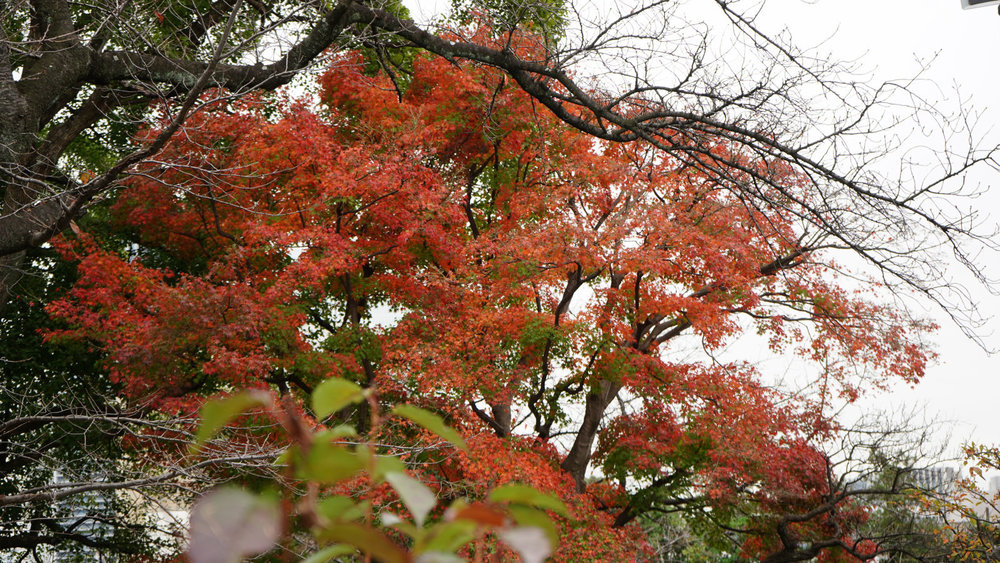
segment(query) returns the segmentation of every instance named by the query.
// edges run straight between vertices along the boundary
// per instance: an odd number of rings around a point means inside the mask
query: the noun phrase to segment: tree
[[[995,477],[990,478],[989,487],[984,490],[982,482],[989,472],[1000,469],[1000,450],[995,446],[988,446],[971,443],[965,446],[963,465],[969,468],[969,477],[957,479],[953,489],[944,491],[924,491],[921,497],[925,511],[932,514],[943,523],[944,536],[948,538],[949,555],[952,560],[981,562],[996,561],[999,555],[997,547],[1000,534],[1000,492],[996,491]]]
[[[172,417],[152,410],[143,400],[124,400],[121,386],[111,381],[99,355],[82,342],[46,343],[42,333],[66,326],[53,322],[44,308],[65,293],[77,279],[76,268],[48,248],[37,251],[20,284],[20,293],[9,301],[10,320],[0,323],[0,532],[0,550],[7,556],[55,557],[61,560],[90,561],[99,555],[107,559],[152,557],[161,552],[178,549],[184,536],[183,521],[173,514],[185,508],[195,494],[225,478],[212,468],[224,463],[242,472],[271,477],[276,474],[271,464],[276,451],[265,444],[255,449],[242,445],[213,447],[211,459],[193,459],[183,454],[192,438],[193,417]],[[98,212],[80,221],[84,229],[106,230],[106,215]],[[107,246],[113,244],[111,232],[101,238]]]
[[[553,491],[569,475],[576,490],[607,491],[607,496],[582,497],[581,517],[612,524],[602,545],[635,545],[625,528],[642,512],[676,506],[688,513],[775,515],[794,501],[811,504],[821,486],[801,488],[826,464],[813,441],[826,433],[823,401],[793,405],[760,382],[753,367],[663,362],[660,352],[687,332],[700,334],[710,351],[755,321],[780,347],[807,335],[795,323],[815,323],[817,337],[805,355],[822,362],[831,391],[852,395],[862,388],[850,371],[860,367],[916,379],[923,370],[917,323],[856,298],[826,278],[830,264],[822,252],[848,248],[878,268],[882,279],[940,298],[933,251],[944,243],[965,259],[980,235],[945,193],[951,180],[991,152],[943,153],[942,179],[910,184],[873,176],[867,152],[844,142],[883,130],[877,111],[891,89],[839,83],[838,67],[808,68],[798,52],[772,40],[727,2],[719,9],[744,39],[758,42],[769,72],[719,75],[697,47],[655,77],[639,75],[636,54],[659,38],[694,46],[687,27],[637,28],[632,23],[669,5],[657,2],[629,11],[588,37],[575,35],[571,6],[540,12],[509,3],[462,9],[464,23],[496,23],[436,36],[408,21],[399,6],[358,3],[144,2],[105,8],[42,0],[4,7],[3,78],[3,206],[0,218],[3,304],[24,295],[13,284],[39,269],[54,235],[79,220],[88,237],[56,244],[81,258],[81,282],[49,311],[73,325],[49,327],[50,338],[84,336],[102,348],[109,388],[162,413],[190,412],[206,394],[254,384],[305,394],[329,374],[347,374],[366,386],[378,385],[388,401],[410,401],[418,389],[471,433],[469,413],[495,433],[471,441],[479,455],[439,480],[459,490],[484,478],[486,452],[506,452],[509,469],[539,464],[551,473],[506,475]],[[326,111],[319,116],[264,96],[238,101],[247,92],[273,90],[321,56],[356,47],[386,73],[374,82],[351,66],[325,77]],[[570,68],[587,56],[606,57],[627,38],[621,66],[628,86],[583,87]],[[827,114],[805,103],[818,86],[844,105]],[[99,233],[84,214],[112,208],[118,231]],[[746,453],[807,465],[807,474],[764,472],[775,465]],[[624,447],[637,432],[664,430],[652,450]],[[570,525],[565,545],[593,549],[595,540]],[[381,303],[403,317],[383,328],[370,319]],[[596,460],[618,484],[586,482]],[[780,523],[764,518],[750,533],[773,539]],[[827,535],[826,522],[794,531],[809,537]],[[5,328],[20,332],[19,319],[4,312]],[[469,75],[452,74],[444,61],[469,68]],[[327,220],[352,234],[329,232]]]
[[[879,266],[888,276],[939,298],[941,289],[927,284],[940,270],[921,275],[913,262],[928,266],[935,262],[920,259],[926,248],[946,245],[968,264],[980,237],[969,214],[936,196],[951,191],[946,182],[977,162],[990,159],[993,152],[940,153],[941,179],[913,185],[876,176],[869,164],[881,147],[865,146],[856,150],[840,141],[855,136],[876,140],[886,127],[878,108],[896,88],[889,84],[873,89],[843,80],[839,66],[809,66],[807,56],[758,30],[753,21],[728,2],[718,2],[721,13],[740,37],[756,46],[763,59],[731,76],[708,64],[689,28],[654,24],[670,17],[669,2],[658,0],[615,14],[589,34],[583,24],[591,18],[559,3],[485,3],[485,16],[500,22],[491,41],[434,35],[415,25],[397,3],[336,2],[200,1],[151,0],[123,5],[101,2],[83,5],[61,0],[17,0],[4,6],[0,72],[0,112],[5,115],[0,132],[3,203],[0,211],[1,303],[6,303],[29,249],[38,247],[83,214],[94,198],[113,197],[118,178],[157,153],[198,105],[199,95],[208,86],[223,87],[227,97],[282,86],[330,48],[365,45],[383,66],[392,67],[394,51],[415,47],[454,62],[465,60],[500,68],[522,89],[562,120],[597,138],[614,141],[641,140],[695,166],[704,166],[701,144],[706,137],[728,140],[735,156],[787,162],[813,187],[807,197],[786,192],[768,176],[734,161],[705,170],[724,179],[735,169],[748,177],[730,183],[736,194],[750,206],[790,205],[798,215],[831,238],[824,243],[850,248]],[[609,61],[608,73],[624,73],[625,91],[587,88],[571,79],[570,65],[590,55]],[[159,139],[131,152],[125,139],[150,115],[171,116],[172,126],[161,128]],[[659,45],[693,45],[666,58],[659,77],[642,74]],[[539,48],[516,55],[509,44],[522,38],[523,23],[542,31]],[[817,114],[808,101],[818,87],[839,104],[835,112]],[[950,123],[968,123],[963,115],[951,120],[928,107],[917,107],[949,131]],[[914,227],[932,238],[917,244],[904,235]],[[457,3],[466,18],[477,16],[475,4]],[[582,28],[565,27],[576,16]],[[928,202],[944,205],[929,211]]]
[[[67,561],[74,549],[97,550],[109,555],[115,552],[146,553],[161,544],[151,537],[156,526],[141,516],[129,519],[125,514],[145,515],[150,511],[136,509],[137,498],[127,499],[117,495],[104,495],[100,487],[116,481],[119,475],[130,481],[144,474],[128,461],[129,453],[120,447],[121,434],[143,431],[132,422],[144,416],[115,398],[117,389],[97,366],[98,356],[79,345],[46,346],[38,330],[51,326],[43,307],[73,282],[73,266],[49,259],[37,259],[38,270],[21,282],[22,294],[11,300],[9,309],[20,321],[0,324],[0,471],[0,549],[7,554],[36,552],[52,545]],[[77,493],[67,498],[65,492]]]
[[[48,310],[70,326],[49,338],[94,341],[106,354],[111,377],[130,395],[167,412],[190,412],[206,395],[247,387],[274,388],[291,398],[309,393],[330,376],[349,379],[389,403],[410,403],[445,413],[464,436],[470,452],[428,453],[408,460],[441,496],[482,496],[491,485],[523,482],[564,499],[572,514],[563,524],[558,558],[617,560],[645,549],[633,520],[647,512],[677,512],[714,542],[746,557],[775,561],[806,560],[822,553],[867,559],[883,552],[870,538],[853,535],[867,515],[821,446],[837,432],[828,402],[896,378],[919,380],[929,355],[917,338],[930,327],[839,285],[837,268],[806,242],[795,203],[811,187],[792,166],[743,155],[727,138],[704,139],[698,166],[639,142],[602,144],[537,107],[531,97],[487,65],[457,69],[445,60],[416,56],[406,88],[398,92],[387,73],[370,74],[360,55],[337,56],[319,80],[319,108],[303,101],[261,98],[219,103],[192,116],[160,153],[160,162],[141,166],[109,210],[117,233],[131,242],[108,249],[84,231],[58,244],[66,258],[79,261],[80,280]],[[758,331],[775,351],[795,352],[815,364],[824,388],[815,395],[791,396],[766,385],[752,364],[670,358],[670,350],[687,334],[710,354],[744,331]],[[761,176],[791,195],[783,206],[749,207],[731,185]],[[377,428],[379,444],[410,444],[415,437],[402,427]],[[371,405],[335,416],[367,433]],[[474,39],[489,43],[493,30],[480,27]],[[155,128],[142,134],[148,143],[161,137]]]

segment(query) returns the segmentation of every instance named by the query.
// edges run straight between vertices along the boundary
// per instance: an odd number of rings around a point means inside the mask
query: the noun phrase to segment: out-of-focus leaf
[[[339,378],[330,378],[319,384],[313,391],[311,398],[312,408],[318,418],[322,419],[350,404],[358,402],[364,399],[363,389],[355,383]]]
[[[314,442],[323,442],[328,443],[341,441],[343,438],[356,437],[357,433],[355,429],[349,425],[339,425],[332,429],[320,431],[314,434],[313,439]]]
[[[335,558],[340,556],[353,554],[357,551],[354,547],[345,545],[335,545],[323,549],[313,554],[300,562],[303,563],[329,563]]]
[[[523,563],[542,563],[552,552],[551,544],[545,532],[538,527],[517,527],[513,528],[497,530],[498,537],[505,543],[519,553]]]
[[[269,405],[272,399],[269,393],[261,391],[249,391],[223,398],[211,400],[205,403],[200,410],[200,423],[192,448],[195,452],[206,442],[215,436],[221,428],[225,427],[231,420],[254,407],[259,407]]]
[[[352,523],[345,523],[323,529],[317,533],[317,539],[324,542],[335,542],[353,545],[363,552],[371,555],[383,563],[409,563],[411,558],[388,537],[379,531],[365,525]]]
[[[516,524],[521,527],[534,527],[543,530],[553,545],[558,544],[558,532],[555,525],[544,511],[539,509],[523,506],[513,505],[508,507],[508,511]]]
[[[404,473],[393,472],[385,474],[385,479],[397,493],[404,504],[411,513],[418,527],[422,527],[427,514],[433,509],[437,502],[436,496],[424,484]]]
[[[405,464],[399,459],[393,456],[376,456],[372,477],[377,481],[383,481],[387,473],[401,473],[405,472]]]
[[[425,550],[429,551],[453,553],[463,546],[475,539],[477,523],[467,520],[457,520],[455,521],[436,525],[432,530],[433,536],[422,546]]]
[[[467,560],[456,555],[449,553],[434,551],[432,552],[425,552],[417,556],[414,563],[465,563]]]
[[[381,524],[385,527],[391,527],[403,533],[412,538],[416,538],[421,535],[424,531],[415,527],[414,524],[391,512],[383,511],[380,515]]]
[[[498,487],[490,493],[489,500],[496,502],[505,502],[522,504],[553,511],[563,516],[568,516],[568,511],[564,503],[559,499],[551,495],[543,493],[529,486],[515,483]]]
[[[349,451],[345,447],[327,442],[316,442],[310,448],[304,462],[299,468],[299,474],[304,479],[322,483],[336,483],[349,479],[364,468],[365,464],[363,459],[355,452]]]
[[[288,465],[293,457],[297,452],[296,446],[291,446],[280,453],[274,461],[274,465],[280,467],[284,467]]]
[[[452,428],[447,425],[439,415],[412,405],[402,404],[393,408],[392,413],[405,418],[446,440],[465,452],[469,450],[463,438]]]
[[[488,505],[477,503],[457,508],[452,511],[452,518],[456,520],[469,520],[485,526],[496,527],[503,526],[507,521],[507,516],[505,512]]]
[[[387,511],[385,511],[380,514],[380,518],[382,525],[387,527],[391,527],[396,524],[400,523],[405,521],[401,517],[394,513]]]
[[[347,424],[341,424],[329,430],[330,435],[334,439],[339,439],[349,437],[355,437],[359,435],[355,427]]]
[[[359,503],[350,497],[338,495],[334,495],[320,499],[317,503],[317,511],[322,515],[328,519],[335,522],[357,520],[364,516],[365,503]]]
[[[252,494],[239,489],[223,488],[208,493],[195,504],[190,515],[190,542],[188,554],[191,563],[237,563],[245,557],[266,553],[278,541],[281,531],[281,516],[276,500]]]

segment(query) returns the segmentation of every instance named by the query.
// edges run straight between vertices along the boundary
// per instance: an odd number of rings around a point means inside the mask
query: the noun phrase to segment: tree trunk
[[[587,395],[585,406],[585,414],[576,438],[569,452],[560,466],[573,477],[578,492],[584,492],[586,487],[585,478],[593,444],[606,408],[613,401],[621,387],[620,383],[603,380],[598,384],[598,389]]]

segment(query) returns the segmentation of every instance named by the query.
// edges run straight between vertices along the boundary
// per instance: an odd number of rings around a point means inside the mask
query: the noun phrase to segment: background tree
[[[996,561],[1000,554],[997,547],[1000,543],[1000,493],[996,489],[996,477],[991,477],[988,483],[984,483],[986,477],[992,472],[1000,469],[1000,451],[997,447],[971,443],[964,447],[963,467],[968,467],[968,476],[957,479],[952,488],[942,491],[922,491],[921,498],[924,510],[943,523],[943,536],[948,538],[949,556],[952,560],[960,560],[980,562]]]
[[[122,395],[122,385],[111,380],[101,357],[86,344],[72,341],[46,342],[44,332],[66,328],[47,314],[45,307],[66,294],[78,277],[75,267],[49,248],[31,250],[32,260],[25,265],[19,293],[8,302],[11,316],[0,320],[0,490],[0,551],[15,558],[54,556],[62,560],[88,561],[96,557],[151,557],[178,550],[183,540],[183,521],[178,516],[198,492],[227,478],[226,473],[213,470],[220,463],[239,469],[242,475],[276,476],[271,463],[277,451],[264,443],[253,449],[235,439],[233,449],[216,444],[210,460],[190,458],[185,452],[193,437],[194,416],[172,416],[152,410],[146,400],[129,400]],[[106,208],[81,219],[81,227],[100,234],[105,246],[121,253],[128,242],[109,229]]]
[[[72,279],[71,266],[51,258],[34,262],[50,266],[34,272],[22,281],[23,295],[11,300],[10,311],[17,315],[19,323],[0,323],[0,414],[0,522],[0,547],[7,555],[36,553],[50,546],[58,548],[68,561],[74,549],[85,552],[152,554],[164,543],[153,536],[158,527],[146,518],[153,513],[146,507],[140,511],[121,495],[102,493],[101,486],[112,482],[132,464],[124,458],[119,439],[133,426],[129,420],[141,416],[115,397],[117,390],[98,366],[98,356],[79,345],[47,346],[38,331],[51,324],[43,309],[46,302]],[[81,487],[91,487],[62,500],[65,492]]]

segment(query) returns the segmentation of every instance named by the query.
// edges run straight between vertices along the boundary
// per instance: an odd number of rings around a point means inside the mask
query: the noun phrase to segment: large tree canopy
[[[319,81],[319,105],[255,97],[209,105],[186,121],[155,162],[139,167],[111,208],[111,224],[131,243],[107,248],[84,232],[59,245],[70,259],[79,259],[80,279],[66,297],[48,308],[71,327],[50,336],[91,341],[105,351],[111,376],[132,397],[167,412],[187,412],[213,392],[272,387],[291,396],[307,393],[331,375],[352,380],[389,403],[407,402],[447,413],[470,446],[468,455],[411,459],[441,494],[482,495],[491,483],[525,482],[562,497],[575,508],[557,552],[565,560],[620,560],[644,549],[632,521],[651,511],[679,511],[746,556],[788,562],[832,549],[866,556],[889,548],[853,534],[863,515],[820,447],[837,433],[829,402],[896,379],[917,381],[928,359],[919,337],[926,327],[837,283],[837,269],[823,253],[804,246],[799,201],[811,187],[801,174],[783,162],[744,154],[726,138],[704,139],[697,163],[663,153],[643,142],[603,143],[553,117],[501,74],[482,64],[460,70],[441,58],[416,57],[406,89],[397,93],[387,74],[368,75],[359,55],[335,57]],[[675,341],[688,335],[711,354],[748,329],[764,335],[775,353],[798,353],[812,364],[823,389],[794,397],[768,386],[754,365],[675,356]],[[738,197],[740,186],[762,176],[790,197],[782,206],[751,207]],[[365,429],[368,407],[339,418]],[[406,439],[383,428],[380,440],[392,444]],[[142,134],[154,143],[159,129]]]

